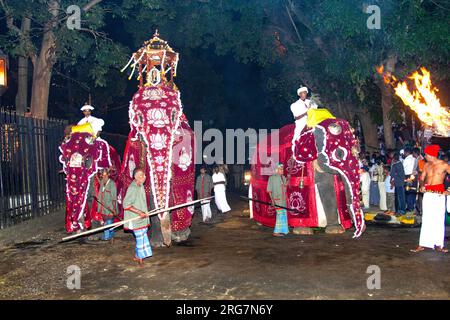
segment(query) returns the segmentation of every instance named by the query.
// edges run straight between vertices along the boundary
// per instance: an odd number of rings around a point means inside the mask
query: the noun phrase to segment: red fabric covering
[[[195,163],[194,162],[194,145],[195,139],[193,130],[189,126],[186,120],[180,123],[180,134],[177,135],[174,142],[172,172],[173,176],[172,181],[170,201],[169,206],[172,206],[194,200]],[[171,214],[171,226],[173,231],[183,231],[191,225],[192,216],[194,213],[194,208],[193,206],[174,211]],[[186,156],[183,151],[191,152],[191,163],[187,166],[180,157]]]
[[[283,163],[285,167],[285,175],[291,175],[289,182],[287,193],[287,206],[300,212],[287,211],[288,217],[288,224],[292,227],[318,227],[318,221],[314,177],[314,172],[311,161],[307,161],[304,166],[303,173],[303,177],[304,189],[299,188],[302,175],[302,165],[291,158],[292,152],[291,148],[295,125],[290,125],[282,127],[279,131],[279,137],[280,145],[271,145],[272,135],[267,139],[260,142],[254,155],[252,170],[252,174],[251,183],[253,192],[252,197],[256,200],[261,200],[270,203],[270,199],[266,190],[268,178],[274,171],[276,161],[268,164],[265,160],[265,149],[268,157],[279,152],[279,162]],[[262,224],[270,227],[274,227],[276,218],[275,210],[270,206],[252,201],[253,209],[253,218]],[[343,193],[343,186],[341,180],[334,182],[339,186],[335,189],[339,199],[338,203],[339,213],[344,227],[348,228],[352,225],[345,205],[345,193]],[[307,157],[309,153],[305,151]]]
[[[308,130],[305,128],[302,133],[300,139],[296,140],[295,145],[294,153],[296,161],[305,162],[312,161],[317,159],[317,150],[314,137],[313,130]]]
[[[97,163],[100,155],[99,151],[90,134],[86,133],[73,133],[68,140],[64,141],[60,147],[61,154],[60,161],[63,165],[63,168],[66,175],[66,232],[73,232],[84,228],[80,223],[81,218],[84,214],[85,229],[90,227],[90,216],[86,204],[86,200],[90,177],[97,171]],[[81,163],[75,159],[82,157]]]
[[[92,205],[89,211],[90,211],[90,216],[92,220],[99,221],[103,221],[101,214],[98,212],[99,208],[99,205],[95,199],[92,201]],[[96,196],[98,197],[100,186],[100,184],[98,174],[94,175],[94,191]]]
[[[87,194],[89,187],[90,178],[93,177],[100,168],[104,168],[113,167],[117,173],[120,166],[120,162],[117,153],[114,149],[109,146],[107,142],[99,138],[94,140],[89,133],[78,132],[70,134],[70,138],[65,140],[60,147],[61,155],[59,160],[63,164],[63,168],[66,175],[66,230],[70,233],[85,228],[90,228],[92,219],[99,219],[98,215],[95,208],[89,208],[87,202]],[[77,154],[82,156],[81,166],[76,165],[75,159]],[[83,226],[79,223],[82,217],[84,221]]]

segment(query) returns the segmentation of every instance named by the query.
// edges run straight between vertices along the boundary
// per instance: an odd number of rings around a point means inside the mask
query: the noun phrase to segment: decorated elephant
[[[308,114],[308,121],[299,138],[293,141],[295,125],[289,125],[282,127],[276,135],[272,134],[267,139],[260,142],[253,157],[252,174],[250,190],[251,197],[256,200],[271,202],[266,190],[268,177],[274,169],[274,161],[269,160],[278,158],[285,165],[288,181],[287,199],[288,213],[288,224],[294,228],[294,232],[302,234],[312,234],[312,228],[324,226],[327,233],[341,233],[353,226],[355,227],[354,237],[359,237],[365,229],[363,212],[360,207],[359,189],[360,185],[358,156],[359,150],[359,145],[348,122],[334,117],[325,109],[309,109]],[[264,225],[274,226],[276,214],[273,207],[251,200],[250,205],[252,218]]]
[[[155,34],[153,38],[145,43],[133,56],[130,63],[134,60],[133,72],[138,66],[140,83],[139,89],[133,96],[129,109],[129,120],[131,129],[129,134],[122,165],[120,179],[123,189],[122,198],[133,178],[133,171],[137,168],[143,169],[148,178],[144,185],[150,206],[156,208],[165,208],[193,200],[195,171],[194,156],[194,134],[184,114],[179,91],[173,81],[176,74],[178,59],[178,53],[174,52],[167,43]],[[188,207],[171,212],[167,212],[151,218],[151,242],[153,246],[171,245],[172,240],[179,242],[187,239],[190,233],[190,226],[194,208]]]
[[[91,127],[88,123],[87,125],[72,126],[71,133],[66,136],[60,147],[61,154],[59,160],[63,165],[63,170],[66,175],[66,221],[65,226],[68,233],[90,228],[92,220],[95,219],[95,209],[88,200],[89,189],[92,188],[95,181],[94,177],[100,169],[107,168],[111,171],[111,179],[117,182],[120,165],[120,159],[115,149],[109,145],[106,141],[99,137],[95,136]]]

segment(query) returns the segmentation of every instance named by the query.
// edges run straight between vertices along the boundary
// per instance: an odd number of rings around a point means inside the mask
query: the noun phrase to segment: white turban
[[[301,87],[297,90],[297,94],[300,95],[301,92],[305,92],[308,93],[308,88],[306,87]]]
[[[83,111],[86,110],[94,110],[94,107],[90,105],[85,105],[79,110]]]

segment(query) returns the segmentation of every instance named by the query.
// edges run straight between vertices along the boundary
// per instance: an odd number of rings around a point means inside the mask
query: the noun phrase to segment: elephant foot
[[[325,233],[330,234],[340,234],[345,233],[345,229],[342,226],[338,225],[334,225],[336,226],[327,226],[325,230]]]
[[[188,240],[189,237],[191,232],[189,227],[184,230],[180,231],[172,232],[171,239],[171,240],[178,243],[184,241]]]
[[[300,228],[295,228],[293,229],[293,233],[299,235],[313,235],[314,233],[313,229],[312,228],[302,227],[298,227]]]

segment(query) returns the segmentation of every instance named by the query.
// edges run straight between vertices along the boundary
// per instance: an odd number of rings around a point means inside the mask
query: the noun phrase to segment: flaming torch
[[[396,79],[393,75],[389,74],[383,70],[383,66],[381,66],[376,68],[377,72],[382,75],[385,83],[393,86],[396,95],[401,98],[404,104],[416,113],[419,119],[428,127],[426,131],[431,131],[433,135],[445,137],[450,137],[450,112],[448,107],[442,106],[439,99],[436,94],[439,90],[432,85],[430,72],[424,67],[420,68],[420,72],[417,71],[407,78],[413,80],[416,90],[411,91],[408,86],[406,81],[401,82]]]
[[[420,68],[421,74],[417,71],[407,78],[414,80],[416,90],[410,91],[406,83],[407,82],[400,82],[394,87],[395,94],[401,98],[404,104],[411,108],[418,116],[423,123],[433,129],[435,135],[450,137],[450,112],[447,107],[442,106],[438,97],[436,96],[437,88],[433,87],[431,80],[430,73],[425,67]]]

